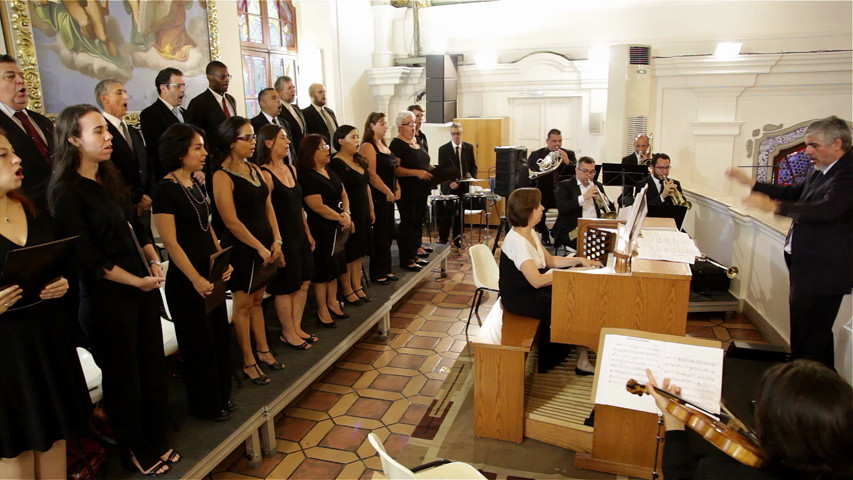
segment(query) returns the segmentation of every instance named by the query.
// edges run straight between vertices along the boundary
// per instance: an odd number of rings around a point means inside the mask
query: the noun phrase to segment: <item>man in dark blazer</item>
[[[140,121],[142,132],[146,145],[146,151],[149,168],[153,168],[156,178],[163,178],[167,172],[159,165],[159,138],[171,124],[187,122],[188,118],[187,110],[180,107],[183,101],[186,90],[182,72],[175,68],[170,67],[160,71],[155,78],[155,86],[159,96],[152,104],[141,111],[140,116]],[[210,138],[206,143],[206,147],[210,148]]]
[[[760,209],[791,218],[793,222],[785,243],[785,259],[789,268],[790,290],[789,300],[790,318],[790,341],[792,357],[817,360],[834,369],[834,341],[832,329],[844,296],[853,290],[853,183],[853,155],[851,151],[851,128],[843,119],[833,116],[812,122],[805,131],[806,153],[811,156],[815,168],[801,184],[788,186],[758,183],[740,170],[730,169],[727,174],[741,183],[752,186],[753,193],[746,202]]]
[[[469,182],[458,182],[458,180],[477,176],[477,168],[472,144],[462,141],[463,128],[461,124],[454,122],[450,129],[451,141],[439,147],[439,164],[433,174],[441,174],[450,178],[441,183],[441,193],[447,195],[457,195],[461,201],[463,197],[469,190]],[[456,247],[460,247],[460,240],[462,220],[460,214],[452,218],[442,218],[438,220],[439,225],[439,243],[448,243],[448,236],[450,232],[452,223],[453,243]]]
[[[105,79],[98,83],[95,88],[96,101],[103,111],[108,130],[112,136],[113,151],[110,158],[114,165],[118,168],[130,190],[132,203],[137,207],[137,214],[143,217],[143,222],[150,227],[151,189],[155,181],[154,174],[149,167],[147,160],[145,146],[141,132],[135,127],[127,125],[122,119],[127,112],[127,104],[129,97],[122,83],[114,79]]]
[[[205,131],[207,151],[212,151],[220,124],[227,119],[237,114],[235,98],[227,93],[231,77],[225,64],[219,61],[211,61],[206,68],[206,75],[210,86],[203,92],[192,99],[189,104],[187,110],[189,117],[186,121],[195,125]]]
[[[649,158],[649,137],[645,134],[640,134],[635,138],[634,145],[635,151],[632,153],[622,158],[621,163],[628,165],[639,165]]]
[[[332,154],[336,152],[331,142],[334,132],[339,127],[335,114],[330,108],[326,107],[326,92],[325,88],[322,84],[314,83],[309,88],[309,94],[312,100],[312,104],[302,110],[303,116],[306,123],[306,134],[310,133],[319,134],[325,137],[327,143],[330,147]]]
[[[290,76],[282,76],[276,79],[274,86],[282,105],[281,115],[280,116],[286,120],[290,128],[290,132],[292,135],[291,141],[294,149],[298,149],[301,140],[305,133],[305,128],[306,122],[302,112],[294,102],[296,95],[296,88]],[[296,162],[295,156],[292,161]]]
[[[21,70],[13,57],[4,54],[0,57],[0,124],[17,156],[21,158],[24,177],[21,191],[40,208],[47,209],[47,188],[51,173],[53,146],[53,124],[46,117],[26,108],[29,101],[27,87]]]
[[[575,169],[575,176],[559,182],[555,191],[556,206],[559,213],[552,230],[555,245],[567,245],[576,249],[576,232],[572,235],[577,226],[579,218],[602,218],[605,213],[599,205],[595,198],[601,192],[605,192],[602,184],[594,180],[595,174],[595,161],[590,157],[581,157]],[[607,206],[611,212],[615,210],[613,204],[608,200]]]
[[[261,90],[258,95],[259,104],[261,108],[261,112],[250,120],[256,135],[259,134],[261,128],[266,125],[273,124],[280,126],[284,129],[286,135],[291,141],[289,148],[288,158],[284,161],[295,166],[296,162],[296,147],[293,141],[288,122],[280,116],[282,106],[276,90],[268,87]]]
[[[673,179],[669,179],[671,159],[666,153],[657,153],[652,156],[649,167],[651,174],[636,184],[636,191],[639,192],[644,186],[648,187],[646,191],[646,199],[648,205],[673,205],[672,192],[677,189],[683,195],[683,191],[678,181]]]
[[[540,171],[537,162],[552,152],[559,151],[562,161],[557,169],[536,179],[535,184],[542,194],[542,204],[546,210],[556,207],[554,193],[558,181],[571,177],[574,172],[573,168],[576,162],[576,157],[573,151],[562,148],[562,138],[561,131],[557,129],[551,129],[546,136],[546,146],[531,153],[527,159],[528,168],[535,172]],[[541,234],[543,245],[551,245],[550,236],[545,221],[545,214],[536,226],[536,231]]]

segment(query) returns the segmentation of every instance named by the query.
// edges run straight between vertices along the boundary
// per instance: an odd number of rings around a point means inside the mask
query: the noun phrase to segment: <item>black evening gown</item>
[[[284,295],[293,293],[299,290],[304,282],[310,280],[314,275],[314,262],[307,236],[305,231],[303,217],[302,192],[300,184],[296,181],[294,187],[287,187],[266,167],[261,168],[269,172],[273,179],[272,203],[283,242],[282,249],[286,265],[279,269],[278,275],[267,288],[267,293],[274,295]],[[296,170],[290,165],[286,166],[296,180]]]
[[[375,221],[373,225],[372,248],[370,267],[370,279],[374,281],[385,277],[392,272],[392,262],[390,249],[394,235],[394,202],[388,202],[385,195],[371,185],[371,192],[374,208]],[[375,144],[370,142],[376,153],[376,173],[387,187],[394,193],[396,186],[396,175],[397,159],[393,153],[382,153]]]
[[[315,275],[311,280],[315,283],[325,283],[336,279],[342,274],[346,272],[346,259],[343,251],[338,254],[332,253],[338,227],[338,222],[324,218],[312,210],[307,204],[304,205],[310,230],[315,241],[315,249],[313,253],[315,268]],[[343,184],[334,172],[327,169],[329,178],[314,170],[302,170],[299,175],[299,183],[302,189],[303,198],[312,195],[321,195],[323,204],[339,213],[342,212],[342,200]]]
[[[253,236],[263,244],[267,249],[271,249],[274,237],[266,213],[266,202],[269,192],[268,188],[260,172],[256,166],[249,164],[252,173],[250,178],[223,168],[221,170],[230,176],[234,185],[233,190],[234,207],[238,218]],[[256,249],[245,244],[241,241],[225,226],[221,239],[222,247],[232,246],[231,257],[231,264],[233,271],[228,286],[232,292],[238,291],[249,292],[253,269],[255,262],[261,259]]]
[[[205,313],[205,300],[195,289],[192,282],[172,261],[167,273],[165,291],[182,356],[189,414],[203,418],[219,417],[226,406],[231,396],[230,333],[226,308],[224,302],[209,314]],[[217,250],[210,232],[210,209],[203,186],[197,184],[192,188],[187,190],[171,180],[163,179],[158,184],[153,201],[153,214],[169,214],[174,216],[177,241],[197,272],[206,278],[209,274],[210,258]]]
[[[28,305],[19,302],[0,316],[0,457],[12,458],[27,450],[47,451],[56,440],[71,438],[87,431],[91,405],[84,377],[63,310],[62,300],[47,300]],[[25,207],[28,228],[26,248],[55,240],[50,215],[41,211],[36,217]],[[0,235],[0,270],[4,263],[8,252],[23,247]]]
[[[426,212],[426,204],[430,189],[429,181],[421,180],[414,176],[398,177],[401,189],[401,197],[397,204],[401,219],[397,239],[400,256],[400,266],[407,266],[415,260],[417,249],[421,244],[423,223]],[[429,171],[430,167],[430,157],[424,148],[412,148],[405,142],[398,138],[394,138],[389,146],[390,150],[399,158],[399,166],[408,169]]]
[[[335,172],[342,181],[348,196],[351,214],[351,218],[355,225],[355,232],[350,236],[346,246],[346,259],[348,263],[370,254],[371,246],[372,228],[370,210],[370,202],[368,196],[369,172],[365,166],[363,173],[359,173],[348,165],[340,158],[336,157],[331,160],[330,169]]]

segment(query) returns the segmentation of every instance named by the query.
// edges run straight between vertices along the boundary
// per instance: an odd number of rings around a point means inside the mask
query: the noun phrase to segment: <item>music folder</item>
[[[8,252],[3,269],[0,273],[0,290],[12,285],[18,285],[23,291],[19,305],[27,305],[38,301],[40,292],[44,287],[63,276],[73,254],[73,249],[79,236],[71,237],[29,247],[17,248]]]
[[[674,219],[678,230],[681,230],[688,208],[684,206],[670,205],[661,204],[659,205],[648,205],[648,212],[647,217],[660,218],[670,218]]]
[[[263,259],[257,258],[253,264],[250,280],[250,285],[248,293],[253,293],[258,290],[265,287],[274,279],[278,272],[278,262],[272,262],[266,265],[263,265]]]
[[[600,168],[596,164],[596,180],[599,171],[603,171],[601,183],[606,186],[633,186],[642,179],[649,175],[648,165],[632,165],[617,163],[604,163]]]
[[[223,274],[229,266],[232,246],[230,246],[211,255],[208,280],[213,284],[213,292],[205,298],[205,313],[209,314],[225,301],[227,288],[225,283],[222,279]]]

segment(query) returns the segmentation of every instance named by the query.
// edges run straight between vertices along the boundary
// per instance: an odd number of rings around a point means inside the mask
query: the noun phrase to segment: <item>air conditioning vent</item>
[[[632,65],[650,65],[650,46],[629,46],[629,63]]]

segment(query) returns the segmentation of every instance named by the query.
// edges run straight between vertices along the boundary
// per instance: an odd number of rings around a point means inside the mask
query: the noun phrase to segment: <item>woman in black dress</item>
[[[394,229],[394,203],[400,198],[401,190],[396,178],[397,159],[384,142],[384,136],[388,128],[387,116],[382,112],[373,112],[367,118],[359,154],[366,159],[370,176],[370,187],[375,219],[373,229],[370,268],[370,281],[385,285],[399,279],[392,274],[391,246]]]
[[[228,286],[233,295],[233,308],[232,321],[242,356],[243,375],[257,385],[267,384],[270,380],[257,363],[252,347],[252,336],[254,337],[258,360],[274,371],[284,368],[271,353],[268,345],[261,302],[263,298],[266,284],[252,292],[251,286],[254,273],[263,267],[274,263],[284,267],[284,260],[281,250],[282,242],[267,186],[258,167],[246,160],[254,155],[256,140],[251,122],[243,117],[235,116],[227,119],[219,126],[217,163],[213,177],[213,189],[216,206],[225,228],[222,234],[222,246],[231,246],[231,263],[233,270]]]
[[[206,297],[213,292],[213,283],[208,279],[210,256],[221,250],[218,240],[210,225],[210,207],[204,187],[193,175],[202,170],[207,156],[203,130],[190,124],[178,123],[169,127],[159,141],[159,164],[169,172],[159,183],[155,191],[153,206],[154,220],[170,259],[165,290],[182,355],[189,414],[197,417],[218,421],[228,420],[235,407],[230,401],[231,385],[231,368],[229,354],[229,325],[224,302],[206,315]],[[221,277],[226,282],[231,274],[230,267]]]
[[[283,253],[287,261],[285,266],[279,269],[278,275],[267,288],[267,292],[275,297],[275,307],[283,331],[279,340],[293,348],[305,350],[319,340],[315,335],[305,332],[302,328],[302,318],[307,299],[309,284],[314,272],[313,258],[311,252],[314,246],[314,240],[310,233],[302,203],[302,192],[298,183],[295,169],[285,161],[289,153],[290,140],[281,126],[269,124],[260,128],[255,163],[261,166],[263,177],[271,193],[271,198],[280,232],[288,232],[283,237]]]
[[[62,306],[52,300],[64,296],[69,287],[68,281],[63,278],[46,285],[36,298],[21,303],[23,290],[15,284],[0,290],[0,426],[0,478],[66,478],[66,439],[87,431],[90,402],[83,373],[70,334]],[[52,220],[46,212],[40,211],[18,191],[23,178],[20,158],[15,155],[5,133],[0,129],[0,264],[1,271],[8,252],[19,248],[35,246],[55,239]]]
[[[326,328],[334,328],[338,325],[332,318],[343,319],[349,316],[343,313],[337,300],[337,278],[346,271],[346,263],[344,251],[334,252],[341,229],[350,229],[352,223],[347,195],[338,176],[326,168],[330,160],[329,146],[321,135],[309,134],[302,138],[298,152],[299,183],[301,187],[310,230],[316,242],[314,251],[315,275],[312,279],[317,307],[318,324]]]
[[[163,424],[168,396],[168,377],[159,312],[159,288],[165,279],[148,229],[141,225],[129,197],[129,193],[117,170],[110,160],[112,144],[106,121],[98,109],[90,105],[78,105],[65,108],[58,117],[55,133],[56,147],[48,197],[49,205],[65,236],[78,235],[77,248],[80,288],[79,319],[88,338],[93,356],[102,370],[106,410],[120,447],[124,467],[148,474],[168,472],[168,464],[180,461],[180,455],[168,446]]]
[[[429,262],[416,257],[422,238],[422,227],[430,188],[429,181],[433,176],[429,173],[430,161],[427,151],[414,139],[415,125],[415,117],[412,112],[406,111],[398,114],[396,120],[399,135],[392,140],[389,149],[400,159],[396,171],[401,189],[401,196],[397,204],[400,215],[400,222],[397,239],[399,250],[401,267],[408,270],[418,271]]]
[[[551,302],[553,275],[552,268],[563,268],[573,266],[601,266],[600,262],[578,257],[553,257],[542,246],[538,236],[533,233],[533,228],[541,219],[545,208],[541,204],[541,192],[535,188],[520,188],[511,193],[507,205],[507,218],[512,228],[507,233],[501,247],[499,270],[499,289],[503,308],[511,313],[540,319],[538,339],[539,353],[538,371],[544,372],[558,365],[565,359],[566,350],[550,342]],[[588,348],[578,346],[578,374],[591,374],[593,369],[588,360]]]
[[[340,276],[342,298],[349,304],[359,306],[372,300],[364,293],[361,280],[363,257],[369,254],[371,246],[372,226],[375,219],[372,199],[369,186],[369,173],[365,159],[358,154],[359,138],[358,130],[350,125],[343,125],[337,129],[333,136],[333,142],[337,153],[328,166],[342,181],[349,200],[353,225],[351,235],[347,242],[345,251],[347,264],[345,273]]]

